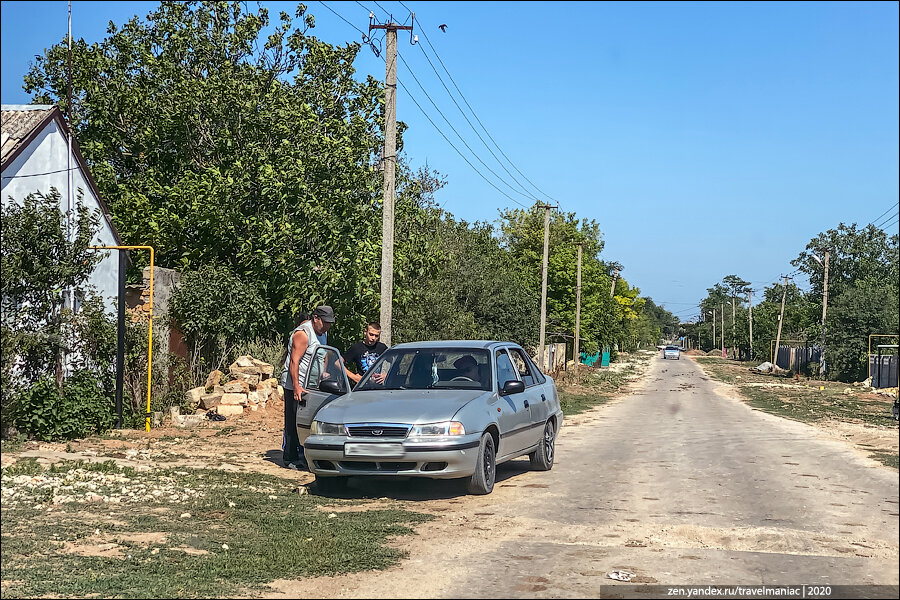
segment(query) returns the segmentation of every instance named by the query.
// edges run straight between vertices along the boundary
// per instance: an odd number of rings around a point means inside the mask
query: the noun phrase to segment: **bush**
[[[114,419],[109,398],[102,393],[92,372],[80,369],[68,377],[65,382],[61,394],[53,378],[45,376],[40,379],[30,388],[20,394],[16,408],[16,425],[20,430],[28,432],[38,439],[48,441],[74,439],[108,431],[114,425]]]

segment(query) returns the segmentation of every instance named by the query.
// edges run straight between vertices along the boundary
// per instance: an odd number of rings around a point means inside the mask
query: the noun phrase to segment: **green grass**
[[[27,438],[24,434],[18,433],[15,438],[7,440],[0,440],[0,452],[5,453],[9,453],[18,452],[22,450]]]
[[[869,455],[871,459],[877,460],[883,464],[898,470],[900,470],[900,458],[897,453],[876,451]]]
[[[617,394],[621,387],[628,381],[628,377],[636,372],[639,367],[649,362],[650,355],[637,354],[631,355],[622,354],[619,359],[627,364],[626,368],[620,371],[614,371],[604,368],[597,368],[581,366],[576,374],[572,369],[556,376],[555,380],[557,384],[561,408],[565,415],[572,415],[581,413],[606,403]]]
[[[45,470],[35,461],[23,460],[3,470],[5,491],[14,486],[12,476],[64,477],[101,482],[96,493],[113,494],[122,486],[148,485],[153,489],[202,491],[204,495],[177,501],[148,494],[139,501],[119,504],[81,501],[53,505],[53,511],[46,510],[54,493],[39,487],[15,506],[5,498],[2,509],[2,574],[4,598],[39,597],[82,597],[90,594],[105,597],[227,597],[264,586],[275,579],[330,575],[389,567],[404,555],[402,551],[384,545],[388,537],[411,534],[411,525],[430,519],[428,515],[391,508],[358,512],[336,512],[333,518],[318,506],[356,503],[296,493],[296,482],[262,474],[187,469],[157,470],[141,472],[107,463],[62,463]],[[117,543],[113,552],[96,552],[99,544]],[[70,551],[73,545],[101,555],[89,556]],[[109,485],[99,477],[120,477]],[[66,494],[94,493],[79,488]],[[142,534],[144,542],[133,541]],[[184,548],[201,554],[187,554]]]
[[[714,379],[736,385],[751,406],[776,415],[804,422],[813,422],[830,419],[880,425],[891,425],[895,423],[891,416],[892,400],[861,399],[857,396],[865,390],[845,383],[802,379],[796,382],[792,377],[756,374],[750,371],[748,366],[715,357],[700,357],[696,359]],[[789,385],[791,387],[764,387],[747,384],[770,383]],[[843,393],[848,387],[854,391],[849,394]]]

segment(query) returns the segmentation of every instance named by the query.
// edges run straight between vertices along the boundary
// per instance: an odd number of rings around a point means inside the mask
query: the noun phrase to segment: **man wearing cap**
[[[284,389],[284,413],[285,419],[283,441],[283,463],[285,467],[297,470],[309,470],[296,430],[296,413],[302,394],[306,392],[299,383],[305,379],[310,367],[313,356],[318,346],[327,344],[327,333],[335,321],[333,309],[329,306],[323,305],[314,310],[310,319],[302,322],[292,333],[288,345],[288,349],[280,379],[280,383]]]

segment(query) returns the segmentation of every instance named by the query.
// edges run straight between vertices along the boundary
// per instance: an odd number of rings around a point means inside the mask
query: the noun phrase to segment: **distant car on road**
[[[466,479],[470,494],[488,494],[493,489],[497,464],[528,454],[533,469],[544,471],[553,468],[556,435],[564,420],[554,379],[541,373],[521,346],[507,342],[475,341],[444,341],[400,344],[383,353],[351,392],[335,349],[323,345],[317,349],[308,378],[302,384],[307,391],[297,412],[297,429],[311,470],[322,490],[342,488],[349,476],[389,476]]]
[[[670,345],[666,346],[663,352],[663,359],[673,358],[680,361],[680,349],[675,346]]]

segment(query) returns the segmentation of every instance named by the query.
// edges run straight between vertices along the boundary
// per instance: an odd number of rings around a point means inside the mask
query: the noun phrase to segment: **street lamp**
[[[818,257],[815,253],[809,253],[817,262],[824,267],[823,303],[821,329],[821,338],[820,373],[824,379],[826,376],[825,345],[826,317],[828,294],[829,252],[826,250],[824,254],[824,261]]]

